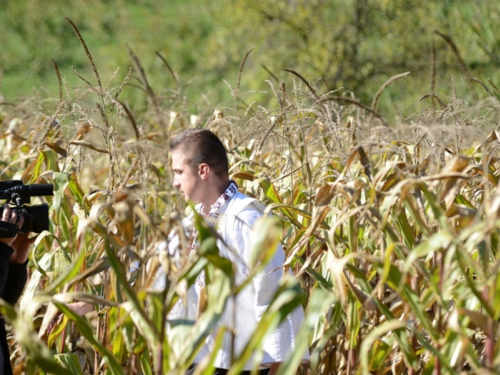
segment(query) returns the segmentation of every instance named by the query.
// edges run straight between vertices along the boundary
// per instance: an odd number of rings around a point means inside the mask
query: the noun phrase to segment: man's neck
[[[225,191],[228,187],[230,183],[229,179],[225,180],[221,180],[218,184],[213,186],[213,188],[208,191],[205,198],[201,202],[203,205],[203,210],[206,215],[208,215],[210,211],[211,207],[217,200]]]

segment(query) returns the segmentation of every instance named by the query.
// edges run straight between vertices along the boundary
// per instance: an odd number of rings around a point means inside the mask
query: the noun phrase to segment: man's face
[[[187,162],[187,158],[181,147],[181,149],[174,150],[171,155],[172,161],[172,167],[174,174],[173,187],[179,190],[183,194],[185,201],[191,201],[195,203],[200,203],[203,190],[202,179],[198,171],[193,169]]]

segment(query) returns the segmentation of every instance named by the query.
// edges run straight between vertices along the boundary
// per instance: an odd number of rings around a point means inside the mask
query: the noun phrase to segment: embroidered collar
[[[196,207],[197,212],[201,215],[210,223],[214,219],[218,219],[223,212],[225,211],[226,205],[230,200],[234,196],[238,190],[238,187],[235,182],[231,180],[229,185],[226,189],[210,208],[208,215],[204,215],[204,207],[202,203]]]

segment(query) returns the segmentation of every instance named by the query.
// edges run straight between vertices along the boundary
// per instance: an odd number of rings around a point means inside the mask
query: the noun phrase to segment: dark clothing
[[[15,304],[19,298],[27,281],[27,269],[26,264],[18,264],[10,263],[10,258],[13,252],[12,248],[0,241],[0,298],[11,304]],[[8,375],[12,374],[9,350],[6,335],[5,323],[3,317],[0,316],[0,374],[4,375]]]
[[[217,368],[215,368],[214,375],[225,375],[227,374],[229,370],[225,369]],[[194,365],[190,366],[187,372],[186,371],[186,375],[190,375],[194,374],[196,367],[195,363]],[[269,369],[262,369],[257,372],[257,374],[262,375],[266,375],[269,373]],[[239,373],[241,374],[239,375],[250,375],[252,371],[243,371]]]

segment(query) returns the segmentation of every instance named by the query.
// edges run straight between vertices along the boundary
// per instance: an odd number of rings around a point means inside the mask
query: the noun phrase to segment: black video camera
[[[49,208],[47,204],[28,206],[25,204],[29,204],[32,196],[53,196],[53,184],[38,184],[24,185],[22,181],[16,180],[12,181],[4,181],[0,182],[0,199],[5,199],[5,201],[16,206],[10,208],[16,212],[18,216],[22,215],[25,221],[20,229],[16,224],[0,221],[0,238],[8,238],[13,237],[19,233],[33,232],[38,233],[49,229],[49,216],[48,212]],[[3,206],[0,206],[0,219],[3,213]]]

